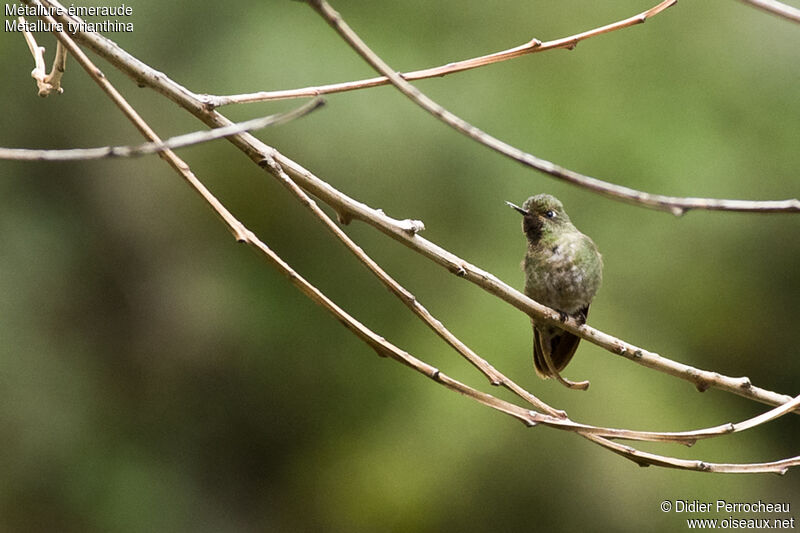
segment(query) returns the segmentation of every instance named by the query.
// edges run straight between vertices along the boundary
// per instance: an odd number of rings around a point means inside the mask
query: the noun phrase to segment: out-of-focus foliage
[[[63,164],[0,162],[0,524],[4,531],[468,531],[681,529],[687,516],[658,510],[663,499],[791,502],[800,507],[798,476],[724,476],[640,468],[573,435],[545,428],[528,429],[375,355],[246,247],[238,246],[207,207],[157,157]],[[734,376],[747,375],[759,386],[795,395],[799,389],[797,306],[800,295],[800,216],[691,212],[681,219],[605,199],[518,166],[450,130],[386,87],[331,96],[326,108],[302,120],[257,134],[343,191],[398,218],[413,217],[426,222],[425,236],[520,288],[524,241],[517,216],[502,204],[544,191],[560,197],[577,226],[594,239],[605,257],[605,282],[591,310],[590,324],[677,360]],[[458,115],[512,144],[573,169],[622,184],[664,194],[769,199],[796,197],[800,191],[800,27],[730,0],[681,3],[645,24],[583,42],[575,51],[553,51],[417,85]],[[532,369],[530,324],[524,315],[359,223],[345,229],[460,337],[512,378],[581,421],[637,429],[684,430],[743,419],[765,408],[717,390],[699,394],[686,383],[640,367],[584,342],[566,376],[593,381],[585,394],[536,379]],[[123,48],[195,91],[223,94],[314,85],[374,75],[304,3],[272,0],[229,3],[135,1],[132,33],[111,35]],[[281,186],[224,141],[180,152],[224,203],[302,274],[380,334],[452,375],[487,390],[490,385],[388,294]],[[395,69],[411,70],[511,47],[533,37],[549,40],[620,19],[652,6],[646,1],[342,2],[333,5]],[[138,135],[71,59],[61,96],[39,99],[29,73],[33,64],[21,35],[0,32],[0,146],[75,147],[138,143]],[[649,450],[712,461],[762,461],[797,455],[800,434],[795,416],[746,433],[699,443],[694,448],[642,446]],[[167,100],[135,85],[99,59],[97,63],[163,137],[193,130],[200,124]],[[282,101],[221,110],[235,120],[264,115],[296,104]],[[39,35],[51,59],[53,37]]]

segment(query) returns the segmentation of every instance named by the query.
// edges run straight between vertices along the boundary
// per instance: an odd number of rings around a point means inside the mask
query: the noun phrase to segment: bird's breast
[[[543,304],[567,313],[574,313],[588,305],[599,287],[601,274],[600,259],[595,249],[580,233],[576,236],[568,235],[548,243],[542,243],[538,246],[530,248],[523,264],[526,276],[525,291],[527,295]]]

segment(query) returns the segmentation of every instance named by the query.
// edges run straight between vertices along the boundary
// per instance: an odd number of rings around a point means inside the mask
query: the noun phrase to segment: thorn
[[[699,392],[704,392],[708,389],[710,385],[707,380],[703,378],[698,370],[694,368],[690,368],[687,372],[687,375],[694,380],[696,380],[695,385]]]
[[[425,224],[420,220],[406,219],[401,221],[402,229],[406,232],[412,235],[415,235],[425,229]]]
[[[337,221],[342,225],[347,225],[352,221],[352,217],[349,214],[337,211],[336,213],[337,217]]]
[[[207,94],[197,94],[197,98],[203,106],[206,111],[213,111],[216,107],[214,103],[211,95]]]

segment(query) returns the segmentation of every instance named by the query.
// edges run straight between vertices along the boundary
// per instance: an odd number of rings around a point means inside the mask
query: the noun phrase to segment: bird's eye
[[[553,210],[548,210],[545,214],[546,217],[549,218],[555,218],[556,214]]]

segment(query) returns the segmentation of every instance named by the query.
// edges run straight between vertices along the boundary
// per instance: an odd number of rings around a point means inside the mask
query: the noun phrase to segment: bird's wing
[[[580,341],[580,337],[566,331],[551,327],[537,328],[532,320],[534,336],[533,350],[534,364],[537,375],[545,379],[553,376],[548,367],[542,351],[547,350],[551,360],[557,371],[560,372],[567,366],[574,354]],[[588,315],[589,306],[586,306],[573,316],[583,323]]]

